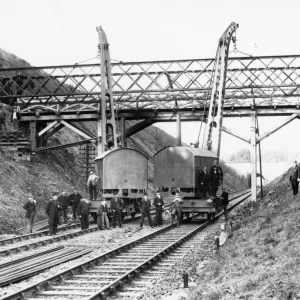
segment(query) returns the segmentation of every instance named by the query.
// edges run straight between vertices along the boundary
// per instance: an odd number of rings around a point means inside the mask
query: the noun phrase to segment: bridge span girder
[[[206,106],[210,93],[209,89],[213,67],[213,59],[193,59],[190,60],[154,61],[136,62],[122,62],[112,64],[112,84],[115,107],[119,109],[172,109],[177,104],[179,108],[200,108]],[[57,104],[61,111],[77,110],[81,111],[90,110],[97,111],[101,89],[101,72],[99,64],[87,64],[83,65],[74,65],[20,68],[0,69],[1,82],[0,87],[0,101],[12,103],[17,100],[24,114],[30,109],[37,110],[39,105],[45,110],[57,111]],[[300,55],[286,55],[284,56],[230,57],[228,61],[224,107],[233,107],[238,108],[250,106],[255,98],[256,106],[266,106],[299,105],[300,89]]]

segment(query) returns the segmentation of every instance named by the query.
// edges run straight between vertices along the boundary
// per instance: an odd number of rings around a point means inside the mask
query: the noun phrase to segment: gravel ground
[[[189,287],[192,287],[196,285],[195,281],[202,272],[202,270],[206,265],[218,260],[219,255],[216,251],[215,241],[215,237],[221,233],[220,226],[225,221],[222,216],[219,220],[195,236],[195,237],[182,245],[186,246],[190,246],[191,250],[186,254],[181,263],[172,268],[173,269],[157,280],[149,290],[142,296],[137,298],[141,300],[174,300],[189,299],[189,288],[183,288],[183,273],[187,273],[189,277]],[[250,201],[246,200],[242,205],[230,212],[230,221],[234,223],[235,216],[240,214],[240,210]]]
[[[115,228],[111,230],[98,231],[65,241],[57,242],[46,247],[39,248],[39,250],[46,250],[47,248],[51,248],[62,245],[67,247],[86,248],[95,248],[94,251],[78,259],[67,262],[52,268],[42,273],[23,281],[0,289],[0,297],[4,296],[10,293],[16,292],[31,285],[39,282],[62,271],[87,261],[104,253],[117,247],[147,235],[152,232],[155,232],[163,227],[155,228],[150,228],[146,220],[145,219],[144,227],[139,230],[139,222],[127,224],[124,224],[122,228]],[[164,226],[169,225],[170,222],[168,216],[164,215]],[[28,255],[35,253],[32,251],[28,251]],[[19,257],[22,255],[14,255],[14,259]],[[11,258],[6,258],[7,262]],[[1,260],[1,263],[6,261]]]

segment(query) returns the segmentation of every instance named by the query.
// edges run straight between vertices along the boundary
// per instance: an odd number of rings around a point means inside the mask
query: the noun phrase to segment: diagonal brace
[[[248,139],[235,133],[234,133],[229,129],[223,126],[222,125],[222,129],[221,127],[222,131],[223,131],[243,141],[250,144],[250,139]]]
[[[277,126],[269,131],[268,131],[260,136],[259,138],[258,136],[256,143],[260,143],[260,142],[274,133],[292,121],[296,118],[299,118],[299,114],[294,114],[284,120],[283,123],[278,126]]]
[[[84,138],[89,139],[93,138],[92,137],[88,135],[79,129],[63,120],[61,120],[60,123],[67,127],[76,133]]]
[[[52,122],[38,133],[38,136],[41,137],[43,135],[52,128],[58,123],[57,119],[56,121]]]

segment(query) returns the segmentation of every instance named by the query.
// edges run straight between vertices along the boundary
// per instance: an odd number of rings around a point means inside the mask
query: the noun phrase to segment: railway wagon
[[[131,214],[132,216],[137,212],[139,203],[148,187],[148,157],[138,150],[127,148],[118,148],[102,153],[95,158],[95,162],[98,175],[100,179],[98,182],[99,200],[92,201],[91,206],[91,215],[95,218],[101,199],[106,198],[108,207],[110,207],[110,202],[109,198],[115,196],[123,199],[123,208],[122,210],[123,214]]]
[[[204,197],[203,190],[200,181],[200,173],[205,166],[207,169],[208,175],[213,164],[218,162],[218,157],[212,152],[208,150],[183,146],[171,146],[162,149],[154,155],[154,181],[155,187],[161,190],[162,194],[166,200],[172,201],[176,190],[180,190],[180,195],[183,197],[182,212],[187,215],[195,212],[200,213],[200,218],[206,219],[210,217],[221,210],[220,200],[217,198],[214,204],[208,203]]]

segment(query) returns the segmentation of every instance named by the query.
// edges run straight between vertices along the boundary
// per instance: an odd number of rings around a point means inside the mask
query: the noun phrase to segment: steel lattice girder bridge
[[[213,69],[214,59],[195,59],[190,60],[156,61],[117,63],[112,64],[114,101],[119,112],[128,118],[139,119],[150,117],[152,112],[177,110],[202,112],[208,104],[210,97],[210,88]],[[60,115],[69,114],[75,111],[81,114],[99,112],[99,96],[101,92],[101,77],[99,64],[87,64],[83,65],[74,65],[20,68],[0,69],[1,82],[0,87],[0,101],[11,104],[17,101],[21,109],[23,116],[30,115],[38,109],[47,115],[59,112]],[[287,55],[285,56],[233,57],[228,59],[228,65],[224,103],[224,115],[241,115],[254,108],[262,114],[289,114],[299,108],[300,64],[300,55]]]

